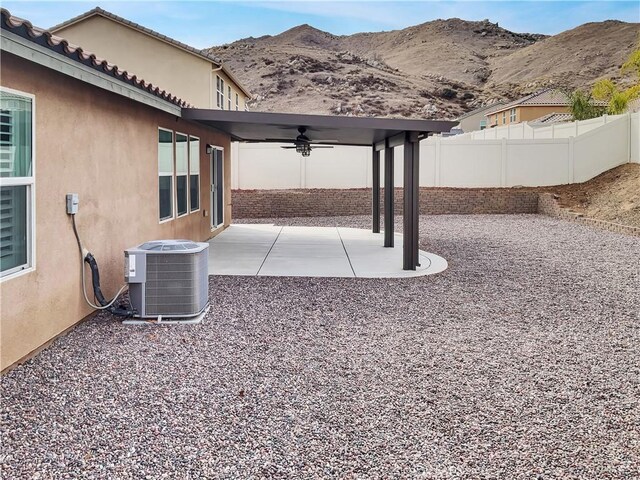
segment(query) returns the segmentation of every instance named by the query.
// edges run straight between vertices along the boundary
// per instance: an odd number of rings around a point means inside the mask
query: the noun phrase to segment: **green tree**
[[[594,105],[592,99],[592,95],[581,90],[576,90],[568,94],[569,100],[569,108],[570,112],[573,116],[574,120],[585,120],[598,117],[605,113],[605,108],[600,106]]]
[[[631,71],[635,72],[640,79],[640,45],[629,57],[626,62],[622,65],[621,70],[622,72]]]
[[[626,89],[622,90],[609,79],[598,80],[594,86],[592,92],[593,97],[598,100],[604,101],[608,103],[606,113],[613,115],[621,114],[627,111],[630,102],[640,97],[640,85],[635,85]]]
[[[592,92],[594,98],[608,103],[607,109],[607,113],[613,115],[623,113],[627,111],[630,102],[640,97],[640,83],[624,89],[619,88],[611,79],[602,79],[595,83]],[[633,71],[640,80],[640,45],[629,57],[625,63],[621,66],[621,72]]]

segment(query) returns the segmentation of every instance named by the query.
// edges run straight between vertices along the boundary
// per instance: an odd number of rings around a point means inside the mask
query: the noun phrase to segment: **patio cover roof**
[[[307,127],[306,135],[314,142],[337,145],[371,146],[384,140],[406,132],[414,132],[420,134],[447,132],[457,123],[450,121],[416,120],[402,119],[317,115],[235,111],[206,109],[182,108],[182,118],[210,126],[229,134],[234,141],[247,142],[292,142],[299,135],[298,127]]]
[[[372,201],[373,233],[380,233],[380,153],[384,150],[385,187],[384,192],[384,247],[394,247],[394,147],[403,145],[403,181],[404,187],[403,210],[403,270],[415,270],[420,264],[418,244],[419,220],[419,152],[420,140],[429,134],[448,131],[458,122],[398,119],[256,112],[248,112],[205,109],[182,108],[181,118],[212,127],[230,135],[233,140],[243,142],[293,142],[299,134],[298,127],[306,127],[305,135],[313,142],[333,145],[372,146]]]

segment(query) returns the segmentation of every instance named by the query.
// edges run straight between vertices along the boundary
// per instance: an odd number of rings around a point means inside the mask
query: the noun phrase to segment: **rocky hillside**
[[[624,83],[631,81],[633,77],[620,78],[620,67],[640,40],[640,24],[625,23],[618,21],[607,21],[596,23],[589,23],[551,37],[546,38],[526,48],[520,49],[503,58],[492,60],[490,68],[492,72],[487,83],[487,88],[504,92],[511,88],[535,88],[547,85],[557,85],[574,87],[592,85],[595,79],[608,76]]]
[[[396,31],[336,36],[307,25],[301,25],[277,35],[243,39],[230,44],[211,48],[210,52],[222,58],[255,95],[250,108],[262,111],[301,112],[428,118],[451,118],[480,105],[513,98],[550,84],[566,86],[587,86],[603,75],[614,75],[637,41],[640,25],[613,21],[587,24],[552,37],[511,32],[489,21],[475,22],[456,19],[434,21]]]

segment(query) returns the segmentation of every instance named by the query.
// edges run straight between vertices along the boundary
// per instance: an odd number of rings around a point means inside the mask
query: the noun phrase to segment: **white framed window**
[[[506,124],[506,111],[503,111],[502,114],[502,124]]]
[[[513,107],[510,111],[510,121],[511,123],[516,122],[516,109],[514,108]]]
[[[228,110],[232,110],[232,91],[231,86],[228,86],[228,97],[227,95],[228,103]]]
[[[221,77],[217,75],[216,78],[216,82],[217,102],[216,104],[218,108],[223,109],[224,109],[224,81]]]
[[[158,137],[158,164],[159,186],[159,218],[160,222],[167,221],[173,218],[173,198],[174,184],[173,180],[174,174],[174,156],[173,131],[159,128]]]
[[[189,169],[188,160],[188,135],[176,132],[175,137],[175,151],[176,189],[176,206],[177,218],[187,214],[189,209],[188,196],[189,187],[188,180]]]
[[[235,110],[238,111],[239,109],[239,95],[237,92],[235,95]]]
[[[189,182],[190,212],[192,213],[198,211],[200,207],[200,141],[199,137],[189,136]]]
[[[4,280],[35,269],[35,99],[33,95],[5,88],[0,88],[0,279]]]

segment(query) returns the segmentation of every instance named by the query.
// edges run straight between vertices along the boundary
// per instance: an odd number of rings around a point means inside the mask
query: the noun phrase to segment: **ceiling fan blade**
[[[338,143],[338,140],[332,139],[326,139],[322,140],[314,141],[312,139],[311,143],[323,144],[324,143]]]
[[[282,146],[279,148],[286,149],[294,149],[298,147],[294,146]]]
[[[334,148],[333,146],[323,145],[312,145],[310,148],[313,150],[320,148],[330,149]]]

